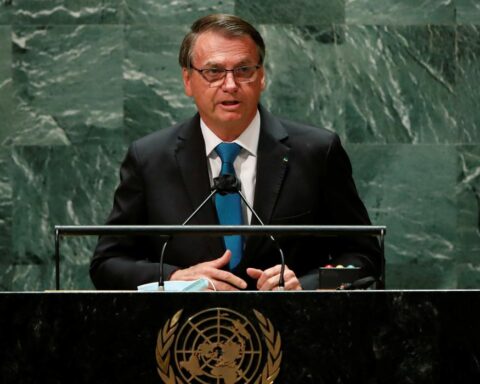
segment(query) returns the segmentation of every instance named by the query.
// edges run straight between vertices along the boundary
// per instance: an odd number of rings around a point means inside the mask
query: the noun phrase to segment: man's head
[[[209,127],[223,140],[230,141],[239,136],[252,120],[256,113],[258,103],[265,84],[263,65],[265,54],[265,47],[262,37],[254,27],[245,21],[233,15],[214,14],[199,19],[192,25],[191,30],[184,38],[180,51],[179,57],[186,94],[193,97],[202,118]]]
[[[182,68],[190,69],[193,59],[193,49],[199,35],[205,32],[214,32],[229,38],[250,37],[256,45],[259,59],[259,64],[263,64],[265,56],[265,45],[262,37],[258,31],[249,23],[237,16],[225,14],[212,14],[199,19],[192,24],[190,32],[184,37],[179,54],[179,63]]]

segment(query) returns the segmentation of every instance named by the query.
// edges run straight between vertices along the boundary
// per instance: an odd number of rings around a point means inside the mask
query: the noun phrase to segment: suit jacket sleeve
[[[331,134],[328,147],[322,160],[323,168],[320,173],[321,187],[320,203],[321,210],[314,224],[329,225],[371,225],[367,211],[358,194],[352,175],[352,167],[347,154],[341,144],[338,135]],[[322,260],[324,262],[308,272],[301,275],[300,279],[303,289],[318,289],[318,268],[326,264],[339,265],[353,265],[361,268],[361,277],[370,276],[378,278],[382,275],[383,257],[379,245],[378,239],[372,237],[350,236],[340,236],[342,237],[310,239],[311,243],[303,248],[303,252],[311,254],[306,248],[312,249],[314,254],[321,252],[329,257]]]
[[[90,267],[90,274],[96,289],[135,289],[138,285],[159,280],[159,269],[158,255],[151,254],[151,248],[147,247],[148,238],[141,236],[100,236]],[[144,181],[141,174],[135,143],[130,147],[120,170],[120,183],[115,193],[113,207],[106,225],[141,225],[147,222],[147,214],[145,204],[145,198]],[[175,267],[167,264],[164,268],[166,276],[172,273]]]
[[[325,200],[332,225],[371,225],[367,211],[358,194],[352,175],[351,163],[336,134],[335,134],[327,154],[326,163],[326,177]],[[378,277],[381,273],[382,257],[377,238],[356,236],[354,237],[339,237],[334,239],[331,256],[333,264],[352,265],[360,266],[363,270],[363,275],[372,275]]]

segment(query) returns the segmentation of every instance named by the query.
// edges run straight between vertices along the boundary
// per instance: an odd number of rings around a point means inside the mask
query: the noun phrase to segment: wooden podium
[[[0,293],[0,380],[2,384],[39,383],[172,383],[259,383],[270,382],[290,384],[327,383],[480,383],[480,291],[333,291],[327,292],[156,293],[113,292]]]

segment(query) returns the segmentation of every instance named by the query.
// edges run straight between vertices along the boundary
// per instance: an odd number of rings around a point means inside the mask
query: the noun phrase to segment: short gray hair
[[[266,51],[263,39],[259,32],[249,23],[237,16],[226,14],[212,14],[199,19],[192,24],[190,32],[185,36],[181,45],[179,55],[179,63],[181,67],[190,69],[192,64],[193,49],[196,41],[199,35],[205,32],[210,31],[216,32],[228,37],[240,37],[249,36],[255,42],[259,57],[259,63],[263,64]]]

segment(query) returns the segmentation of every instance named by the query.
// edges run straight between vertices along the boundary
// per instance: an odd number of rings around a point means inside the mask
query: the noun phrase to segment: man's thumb
[[[230,250],[226,250],[226,252],[220,257],[216,259],[211,261],[211,265],[212,267],[220,269],[221,268],[229,263],[231,256],[231,252]]]

